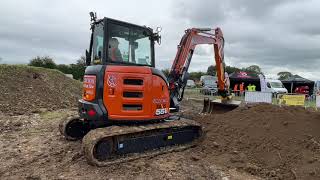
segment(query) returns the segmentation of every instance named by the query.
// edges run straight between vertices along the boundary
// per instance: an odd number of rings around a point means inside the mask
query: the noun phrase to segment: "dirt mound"
[[[52,110],[77,106],[77,100],[81,94],[81,82],[69,78],[59,71],[55,70],[19,65],[0,65],[0,91],[2,95],[0,97],[0,113],[11,114],[25,114],[47,110]]]
[[[301,107],[281,107],[265,104],[249,107],[242,107],[225,114],[207,115],[201,117],[190,114],[187,115],[201,122],[207,131],[207,135],[206,139],[200,147],[202,153],[207,159],[207,161],[215,162],[231,168],[236,168],[258,176],[273,179],[320,179],[320,113],[306,110]]]

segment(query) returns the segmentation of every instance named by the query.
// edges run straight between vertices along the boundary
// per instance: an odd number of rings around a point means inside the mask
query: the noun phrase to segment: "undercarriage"
[[[76,117],[72,117],[62,121],[59,128],[61,133],[69,140],[75,140],[83,138],[82,141],[82,147],[85,157],[90,164],[98,166],[104,166],[116,163],[119,163],[136,159],[185,149],[195,145],[201,138],[203,133],[200,124],[192,120],[187,119],[183,119],[168,121],[164,120],[159,122],[149,124],[125,125],[114,125],[90,130],[88,127],[88,123]]]

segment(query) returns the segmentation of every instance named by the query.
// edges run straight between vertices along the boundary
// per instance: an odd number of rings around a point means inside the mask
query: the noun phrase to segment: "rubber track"
[[[80,117],[76,115],[72,115],[72,116],[67,117],[69,118],[62,119],[59,123],[59,131],[61,135],[63,135],[66,140],[75,141],[79,139],[77,138],[75,138],[68,136],[66,132],[66,128],[67,124],[71,122],[72,121],[76,120],[80,120]]]
[[[203,131],[200,124],[192,120],[186,119],[181,119],[179,120],[145,125],[135,126],[113,126],[91,130],[82,140],[82,146],[85,158],[86,158],[89,164],[99,166],[105,166],[113,164],[121,163],[134,160],[139,158],[152,157],[157,155],[171,152],[175,151],[179,151],[195,146],[199,141],[203,139]],[[117,136],[128,134],[136,134],[142,133],[146,131],[162,129],[169,129],[177,127],[185,127],[188,126],[193,126],[200,127],[200,137],[192,142],[187,144],[172,146],[164,147],[157,149],[141,153],[134,153],[123,155],[117,155],[113,158],[105,161],[99,161],[93,157],[93,151],[95,144],[101,140],[101,139],[110,138]]]

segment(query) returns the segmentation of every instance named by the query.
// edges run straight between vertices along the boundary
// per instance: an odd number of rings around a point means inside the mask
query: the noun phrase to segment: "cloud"
[[[276,70],[286,69],[293,72],[312,79],[319,79],[320,73],[318,69],[320,65],[320,53],[319,49],[320,45],[320,23],[315,23],[320,17],[320,12],[317,8],[320,4],[318,1],[281,1],[275,0],[267,1],[253,1],[245,0],[235,1],[227,0],[222,2],[218,1],[206,0],[199,3],[184,2],[179,15],[183,19],[190,24],[206,25],[214,25],[218,24],[223,30],[226,42],[225,49],[225,55],[227,64],[244,67],[253,64],[258,64],[268,74],[274,74]],[[208,56],[208,61],[210,52],[203,54],[204,50],[201,50],[199,55]],[[216,16],[217,11],[219,15]]]
[[[0,23],[0,56],[5,63],[26,63],[33,57],[47,55],[51,56],[59,63],[73,63],[81,56],[89,45],[89,11],[97,11],[99,17],[105,16],[155,28],[162,25],[162,44],[156,47],[156,65],[160,68],[170,68],[176,52],[178,43],[183,34],[185,29],[193,27],[209,27],[213,28],[218,26],[222,28],[226,40],[225,51],[225,58],[228,65],[243,67],[253,64],[259,65],[265,73],[273,77],[277,72],[285,70],[313,79],[320,79],[319,67],[320,63],[320,25],[317,21],[320,17],[320,1],[314,0],[301,1],[283,0],[262,0],[258,1],[246,0],[227,0],[223,1],[213,0],[203,0],[199,1],[185,0],[172,1],[168,0],[156,1],[141,0],[137,2],[129,1],[114,1],[92,0],[78,1],[74,0],[66,1],[59,0],[53,1],[30,0],[23,4],[17,0],[0,2]],[[206,71],[208,66],[214,63],[211,46],[198,46],[196,50],[189,71]]]

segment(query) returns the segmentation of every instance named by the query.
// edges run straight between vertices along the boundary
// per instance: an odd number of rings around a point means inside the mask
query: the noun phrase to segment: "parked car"
[[[208,77],[202,81],[202,87],[200,91],[200,93],[207,95],[217,95],[218,88],[217,87],[217,77],[211,76],[209,79]]]
[[[279,94],[284,94],[288,93],[288,90],[285,88],[280,80],[273,80],[267,79],[266,82],[267,83],[266,90],[268,92],[272,92],[273,95],[276,96]]]
[[[200,81],[202,84],[203,85],[204,80],[208,80],[209,78],[209,80],[214,78],[214,76],[208,75],[203,75],[200,77]]]
[[[194,88],[196,86],[194,81],[192,80],[187,80],[187,82],[186,87],[190,88]]]

